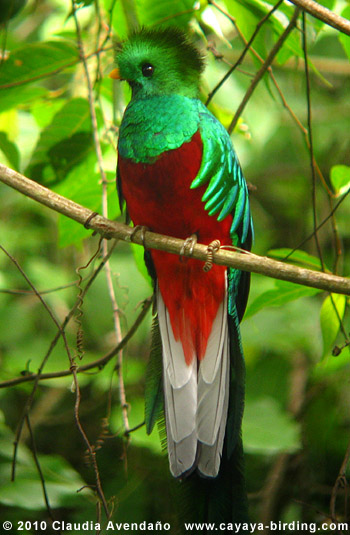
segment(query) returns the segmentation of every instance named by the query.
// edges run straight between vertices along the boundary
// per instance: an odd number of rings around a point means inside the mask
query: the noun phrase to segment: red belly
[[[155,232],[184,239],[195,233],[200,243],[208,244],[218,238],[222,244],[231,244],[230,233],[232,217],[228,216],[224,221],[218,222],[215,216],[209,216],[201,199],[206,189],[206,185],[190,190],[190,185],[198,173],[202,158],[202,143],[200,133],[196,132],[189,143],[184,143],[180,148],[163,153],[154,163],[148,164],[137,163],[119,156],[118,164],[122,183],[122,188],[130,216],[135,225],[143,225]],[[215,266],[207,273],[202,272],[203,263],[193,259],[183,261],[176,255],[155,250],[151,252],[157,275],[159,287],[166,306],[169,312],[175,339],[181,339],[186,359],[189,364],[194,352],[200,360],[204,355],[208,339],[218,307],[224,296],[225,288],[225,266]]]

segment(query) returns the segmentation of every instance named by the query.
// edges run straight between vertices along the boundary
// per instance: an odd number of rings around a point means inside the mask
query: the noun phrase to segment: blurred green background
[[[239,56],[258,23],[277,2],[257,0],[212,2],[131,0],[89,0],[78,2],[74,18],[70,0],[1,1],[0,6],[0,162],[89,208],[122,221],[115,189],[116,141],[121,117],[129,96],[127,88],[107,78],[113,64],[113,39],[120,40],[139,25],[175,24],[191,32],[208,59],[201,92],[204,101]],[[350,331],[346,298],[253,274],[251,293],[242,333],[247,369],[247,392],[243,429],[249,501],[253,521],[331,521],[331,512],[340,521],[349,520],[347,481],[337,489],[335,506],[331,507],[331,496],[350,441],[349,347],[344,347],[338,356],[332,356],[333,347],[346,345]],[[47,355],[58,328],[13,261],[0,249],[0,520],[48,521],[50,516],[33,450],[40,465],[53,518],[64,522],[99,520],[93,467],[75,420],[76,389],[71,376],[42,380],[33,393],[33,381],[10,385],[7,381],[35,373],[45,360],[44,374],[69,369],[70,364],[62,337]],[[295,249],[289,260],[314,270],[322,267],[314,238],[313,187],[307,137],[307,97],[300,17],[297,27],[282,46],[269,73],[264,75],[231,136],[250,187],[255,230],[254,253],[282,259]],[[114,522],[170,522],[174,533],[181,522],[181,507],[175,502],[182,485],[172,480],[157,431],[148,437],[143,426],[126,436],[120,398],[120,375],[124,382],[130,429],[142,423],[145,374],[150,342],[150,310],[123,352],[123,366],[118,368],[116,355],[105,366],[78,375],[81,397],[79,411],[82,428],[94,449],[103,490]],[[13,257],[61,323],[75,304],[79,293],[77,269],[82,268],[97,251],[99,238],[76,223],[33,202],[0,182],[0,245]],[[350,187],[350,38],[308,16],[306,26],[311,89],[312,125],[316,173],[315,206],[317,224],[326,219]],[[101,270],[84,296],[80,321],[71,320],[65,328],[68,345],[78,365],[86,365],[106,355],[117,345],[116,322],[125,336],[141,310],[141,304],[153,291],[142,264],[142,248],[118,242],[110,258],[110,272],[119,311],[114,317],[107,271]],[[257,70],[284,30],[296,6],[284,1],[263,25],[245,59],[215,95],[209,108],[228,127]],[[349,198],[343,200],[317,234],[325,270],[349,276]],[[106,182],[103,187],[93,140],[86,77],[77,46],[77,19],[89,71]],[[349,19],[350,5],[346,1],[325,0],[320,3]],[[85,286],[102,259],[101,252],[86,269],[79,270]],[[79,321],[82,327],[84,356],[81,363],[75,341]],[[17,455],[15,481],[11,482],[14,442],[22,425]],[[30,399],[29,427],[23,417]]]

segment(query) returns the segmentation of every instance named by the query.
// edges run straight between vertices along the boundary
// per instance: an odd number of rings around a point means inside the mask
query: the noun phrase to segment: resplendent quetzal
[[[180,30],[172,28],[158,29],[142,29],[134,34],[118,48],[116,58],[118,68],[111,73],[111,77],[126,80],[132,89],[132,98],[125,111],[119,133],[117,182],[121,203],[125,200],[129,216],[135,225],[142,225],[155,232],[184,239],[191,237],[204,245],[220,239],[221,245],[234,245],[244,249],[251,249],[252,227],[247,187],[229,136],[224,128],[199,99],[200,76],[204,66],[200,53]],[[146,262],[154,280],[159,327],[163,360],[162,376],[168,453],[171,473],[176,477],[185,477],[194,471],[207,478],[216,478],[221,464],[241,453],[241,424],[244,399],[244,366],[239,327],[245,309],[249,288],[250,274],[216,265],[204,273],[202,261],[153,250],[146,252]],[[146,409],[146,420],[148,431],[152,426],[152,413],[158,397],[156,391]]]

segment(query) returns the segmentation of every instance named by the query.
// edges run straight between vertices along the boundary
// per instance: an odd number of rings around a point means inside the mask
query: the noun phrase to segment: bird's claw
[[[212,268],[213,264],[213,257],[214,253],[220,249],[221,243],[218,239],[214,240],[210,243],[209,244],[207,248],[207,258],[205,263],[203,267],[203,272],[207,272]]]
[[[190,237],[186,238],[182,247],[180,251],[180,261],[183,261],[185,255],[186,256],[192,256],[194,248],[197,242],[197,235],[193,233]]]
[[[132,243],[134,240],[135,235],[139,230],[141,233],[141,239],[143,247],[145,247],[145,233],[150,230],[149,229],[148,227],[141,225],[137,225],[133,228],[132,233],[131,233],[129,238]]]

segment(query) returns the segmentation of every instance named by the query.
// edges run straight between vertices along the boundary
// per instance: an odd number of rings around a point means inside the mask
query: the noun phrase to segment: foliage
[[[0,225],[0,363],[0,406],[3,416],[0,427],[0,521],[53,519],[67,522],[105,519],[93,461],[94,457],[109,511],[116,522],[169,521],[174,529],[180,525],[173,496],[177,496],[179,483],[172,482],[156,431],[147,437],[144,427],[137,428],[144,420],[143,391],[151,328],[150,313],[141,323],[121,355],[117,353],[104,367],[79,374],[42,380],[37,384],[31,378],[41,367],[43,373],[54,373],[95,362],[115,347],[140,312],[139,303],[151,295],[151,285],[141,260],[142,249],[118,243],[106,268],[95,272],[109,248],[72,220],[51,213],[0,183],[1,206]],[[74,6],[69,0],[31,0],[17,4],[1,25],[0,102],[0,161],[67,197],[109,217],[122,220],[114,185],[117,131],[129,92],[106,76],[113,66],[112,36],[120,39],[140,25],[175,24],[191,31],[199,47],[207,51],[207,67],[203,84],[203,101],[216,88],[209,106],[227,128],[255,75],[285,29],[296,7],[285,1],[266,19],[242,63],[226,81],[218,86],[230,66],[235,63],[258,24],[277,2],[226,0],[219,4],[193,1],[109,0],[83,1]],[[346,520],[343,491],[338,489],[336,506],[330,514],[330,499],[349,442],[348,385],[349,360],[347,298],[253,275],[251,295],[242,331],[247,367],[247,394],[243,433],[252,520],[315,521],[331,519]],[[350,144],[348,132],[350,38],[308,15],[306,27],[311,106],[308,111],[302,31],[293,30],[278,51],[271,70],[266,72],[242,113],[232,137],[250,186],[255,228],[254,251],[310,268],[349,275],[349,226]],[[342,0],[328,0],[320,3],[347,17],[350,9]],[[57,328],[75,306],[73,318],[64,325],[66,345],[61,335],[54,344]],[[308,114],[312,127],[313,169],[308,131]],[[15,437],[20,441],[16,461],[11,447]],[[81,56],[82,49],[88,69],[90,88]],[[15,386],[5,383],[17,377],[24,380]],[[10,481],[12,462],[16,468],[15,482]],[[40,466],[48,502],[44,500]],[[277,485],[271,485],[271,478],[277,474]],[[41,294],[47,309],[32,288]]]

